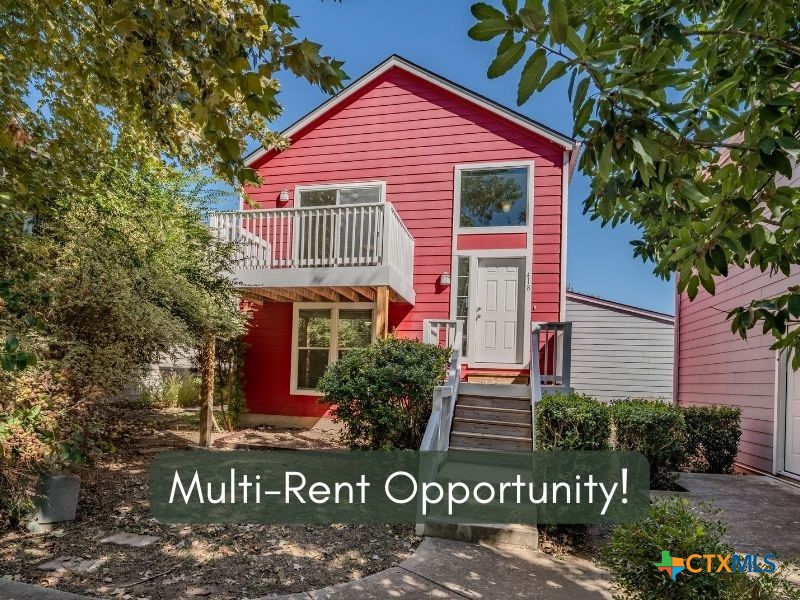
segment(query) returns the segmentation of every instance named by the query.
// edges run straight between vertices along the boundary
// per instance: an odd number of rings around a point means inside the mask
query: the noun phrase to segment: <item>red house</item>
[[[263,186],[246,190],[258,207],[214,215],[214,223],[223,238],[242,242],[242,259],[234,273],[243,296],[256,304],[247,339],[246,376],[247,422],[299,426],[310,425],[326,413],[314,387],[327,365],[345,353],[389,332],[421,339],[426,331],[463,321],[462,377],[527,377],[529,364],[531,322],[563,322],[565,303],[566,216],[568,180],[577,149],[572,139],[397,56],[392,56],[283,132],[292,142],[286,151],[259,149],[246,159],[263,179]]]

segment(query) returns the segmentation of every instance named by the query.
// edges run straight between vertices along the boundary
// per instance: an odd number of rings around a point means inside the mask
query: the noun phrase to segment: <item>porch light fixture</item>
[[[279,192],[279,203],[284,204],[288,202],[289,200],[289,191],[286,189],[284,189]]]
[[[442,272],[439,278],[439,282],[441,286],[445,287],[450,285],[451,283],[451,276],[449,272]]]
[[[512,202],[509,200],[503,200],[501,203],[501,208],[503,213],[508,213],[511,211],[512,207]]]

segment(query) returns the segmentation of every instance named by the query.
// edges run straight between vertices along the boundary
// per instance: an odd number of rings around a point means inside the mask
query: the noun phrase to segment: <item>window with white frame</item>
[[[328,365],[342,357],[348,351],[369,345],[373,339],[374,331],[373,319],[374,306],[358,303],[346,305],[335,305],[319,304],[304,306],[296,305],[294,323],[293,381],[292,386],[294,390],[305,392],[313,392]]]
[[[456,171],[459,179],[460,202],[459,227],[464,228],[507,227],[519,227],[528,225],[529,189],[529,168],[524,166],[503,168],[467,168]]]
[[[298,239],[300,243],[299,253],[302,259],[322,258],[334,253],[341,257],[370,256],[374,254],[375,239],[382,213],[374,207],[359,208],[359,205],[380,203],[384,201],[384,187],[382,182],[324,185],[319,187],[311,186],[302,186],[298,188],[299,206],[305,208],[342,207],[336,210],[312,211],[297,218]]]
[[[383,201],[383,185],[379,183],[359,183],[357,184],[341,184],[323,185],[318,187],[310,186],[304,186],[299,189],[299,199],[301,207],[315,207],[360,204],[379,203]]]

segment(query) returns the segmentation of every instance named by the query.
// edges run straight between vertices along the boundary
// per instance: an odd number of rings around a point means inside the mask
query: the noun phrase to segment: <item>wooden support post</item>
[[[211,447],[211,436],[213,424],[213,408],[214,388],[215,366],[216,359],[215,352],[215,337],[211,335],[203,340],[202,346],[200,352],[201,390],[201,404],[200,421],[199,444],[202,447]]]
[[[389,301],[389,290],[388,286],[377,286],[376,303],[376,335],[381,338],[385,338],[388,334],[388,323]]]

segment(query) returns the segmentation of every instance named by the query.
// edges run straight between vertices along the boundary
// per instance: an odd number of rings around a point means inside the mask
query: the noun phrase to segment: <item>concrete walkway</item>
[[[318,590],[278,597],[287,600],[373,600],[390,598],[419,599],[462,599],[501,600],[517,598],[544,600],[567,598],[574,600],[611,599],[611,585],[605,573],[588,561],[572,558],[560,560],[540,552],[510,546],[499,549],[435,538],[425,538],[411,558],[397,566],[362,579]],[[86,597],[24,584],[0,580],[0,600],[86,600]]]
[[[569,598],[573,600],[611,599],[611,585],[605,573],[588,561],[572,558],[562,561],[540,552],[509,546],[498,549],[467,543],[427,537],[412,557],[397,566],[360,580],[310,592],[281,597],[287,600],[340,600],[351,599],[366,600],[392,598],[423,599],[499,599],[522,598],[536,600]]]
[[[718,517],[728,528],[727,537],[735,549],[740,553],[774,554],[781,560],[800,559],[800,491],[800,487],[771,477],[752,475],[722,475],[691,473],[683,473],[678,483],[689,491],[684,495],[695,501],[707,501],[711,508],[722,509]]]

